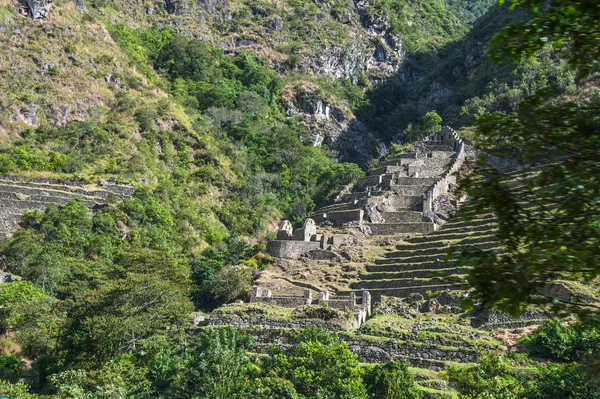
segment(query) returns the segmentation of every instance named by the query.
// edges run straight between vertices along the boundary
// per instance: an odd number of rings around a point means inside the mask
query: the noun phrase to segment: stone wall
[[[256,286],[252,288],[250,299],[250,303],[257,303],[255,302],[275,304],[282,307],[293,308],[304,305],[310,305],[312,302],[312,292],[308,289],[304,289],[304,296],[282,295],[272,295],[272,291]]]
[[[425,139],[425,143],[429,145],[433,144],[451,147],[457,153],[451,166],[435,183],[432,188],[425,193],[423,197],[423,208],[424,215],[433,211],[433,205],[436,198],[443,194],[448,193],[450,184],[456,184],[456,174],[464,162],[465,154],[465,144],[457,133],[452,129],[448,127],[444,127],[441,132],[435,134]]]
[[[117,201],[121,201],[132,197],[135,187],[131,184],[112,181],[102,181],[97,184],[78,180],[34,179],[10,176],[0,176],[0,237],[11,234],[18,228],[21,217],[26,209],[37,209],[43,211],[49,206],[54,205],[61,206],[76,198],[80,199],[86,207],[93,208]]]
[[[341,295],[333,295],[328,291],[320,292],[317,301],[313,300],[312,293],[309,289],[304,289],[304,296],[280,295],[273,295],[271,291],[257,286],[253,286],[250,297],[250,303],[267,303],[288,308],[295,308],[304,305],[309,305],[313,304],[325,307],[347,311],[353,313],[357,327],[365,322],[367,317],[371,314],[372,306],[371,294],[367,291],[362,291],[359,297],[354,291]]]
[[[267,252],[272,256],[282,258],[296,259],[313,250],[321,248],[321,243],[319,242],[292,241],[274,240],[267,243]]]
[[[447,361],[462,362],[475,362],[477,358],[477,350],[470,348],[446,347],[442,345],[432,345],[415,343],[375,336],[362,336],[344,332],[334,328],[332,330],[337,331],[340,338],[348,343],[350,350],[357,355],[361,362],[370,363],[382,363],[396,359],[406,360],[413,367],[422,367],[437,370],[445,369]],[[231,321],[254,338],[255,348],[258,352],[267,352],[272,345],[276,345],[285,350],[290,348],[297,344],[301,326],[311,325],[328,328],[327,322],[317,322],[313,320],[288,322],[282,321],[270,322],[263,318],[264,325],[250,324],[240,318]],[[257,318],[256,323],[262,322]],[[213,320],[225,320],[216,318]]]
[[[552,315],[548,313],[531,310],[527,310],[520,313],[519,317],[515,318],[508,313],[495,310],[491,310],[484,315],[484,323],[479,327],[483,329],[488,330],[511,328],[521,328],[533,325],[540,324],[545,320],[552,317]]]
[[[283,258],[296,259],[313,251],[318,250],[329,250],[343,246],[349,242],[348,235],[334,236],[328,236],[317,233],[315,219],[309,218],[304,222],[303,228],[293,230],[291,223],[285,219],[280,225],[277,234],[277,239],[269,242],[267,245],[267,252],[274,257]],[[358,217],[362,218],[363,211],[355,212],[354,211],[347,214],[341,212],[340,220],[344,220],[348,218],[354,221],[354,217]],[[348,216],[350,215],[357,215],[359,216]]]
[[[300,329],[309,326],[317,327],[333,331],[341,330],[345,327],[341,322],[327,321],[316,319],[288,320],[276,319],[263,316],[244,316],[221,313],[217,311],[212,313],[208,320],[208,324],[212,326],[231,325],[238,328],[253,327],[263,329]],[[352,324],[346,327],[354,327]]]
[[[353,336],[345,338],[349,345],[351,351],[357,354],[361,362],[376,363],[381,363],[396,359],[406,359],[412,367],[418,367],[424,363],[429,363],[429,361],[442,361],[475,362],[477,359],[477,351],[474,349],[467,349],[414,343],[392,339],[376,339]]]
[[[348,210],[328,212],[324,212],[312,215],[311,218],[318,224],[326,222],[331,222],[335,226],[341,226],[346,223],[355,222],[362,223],[364,215],[364,210],[360,209],[354,209],[352,210]]]

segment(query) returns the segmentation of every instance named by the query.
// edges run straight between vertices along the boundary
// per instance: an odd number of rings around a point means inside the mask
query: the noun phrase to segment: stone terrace
[[[45,179],[29,179],[6,176],[0,176],[0,238],[13,233],[18,227],[19,220],[26,209],[37,209],[42,210],[51,205],[63,205],[75,198],[80,198],[87,207],[92,208],[116,201],[121,201],[132,196],[135,188],[131,185],[109,182],[96,184],[80,181]]]
[[[357,181],[350,192],[340,194],[335,203],[320,209],[310,217],[318,224],[330,223],[335,226],[342,226],[352,223],[359,225],[374,235],[394,235],[399,233],[412,234],[424,234],[434,232],[436,226],[430,214],[435,199],[449,190],[449,185],[456,183],[454,174],[462,164],[464,157],[464,143],[452,129],[446,127],[441,132],[431,136],[421,142],[411,151],[381,162],[379,168],[371,172],[368,176]]]
[[[396,246],[396,251],[387,253],[366,266],[366,272],[360,276],[361,280],[350,288],[357,289],[367,289],[371,292],[374,301],[379,301],[382,296],[406,297],[414,293],[425,294],[429,291],[450,290],[460,289],[464,282],[462,276],[466,270],[453,266],[451,260],[447,261],[448,252],[451,246],[476,245],[483,248],[494,248],[499,247],[494,231],[496,227],[495,218],[492,214],[478,215],[466,209],[453,217],[438,230],[427,235],[408,239]]]

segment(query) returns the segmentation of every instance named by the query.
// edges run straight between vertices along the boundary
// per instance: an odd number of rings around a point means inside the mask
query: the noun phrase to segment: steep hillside
[[[465,173],[464,162],[479,155],[470,146],[470,126],[478,115],[517,109],[517,102],[551,82],[556,84],[550,103],[595,98],[587,107],[571,107],[562,115],[581,117],[574,131],[568,117],[554,119],[561,127],[555,138],[575,131],[587,139],[584,180],[559,188],[557,199],[567,190],[573,205],[568,209],[590,236],[599,229],[594,215],[582,222],[576,198],[581,191],[597,209],[594,119],[600,97],[591,80],[577,83],[563,52],[547,48],[516,64],[494,64],[487,59],[485,43],[505,22],[529,19],[522,10],[511,12],[489,0],[142,0],[25,0],[0,2],[0,398],[96,398],[367,399],[371,397],[448,398],[485,386],[485,392],[508,391],[506,398],[531,399],[567,380],[578,392],[595,389],[574,361],[592,365],[600,343],[598,328],[550,321],[547,307],[512,314],[484,308],[468,286],[480,275],[492,289],[529,248],[505,243],[506,235],[515,237],[499,211],[483,205],[493,196],[488,186],[520,183],[519,170],[505,181],[491,173],[480,194],[465,197],[458,186],[457,172]],[[582,305],[596,310],[599,295],[597,278],[580,281],[571,274],[552,272],[551,284],[534,286],[547,301],[583,298]],[[516,152],[526,166],[532,157],[515,150],[522,131],[547,132],[512,119],[513,137],[489,135],[490,147]],[[569,259],[571,249],[550,243],[536,265],[542,268],[548,259]],[[528,115],[488,115],[487,129],[504,130],[492,123]],[[485,261],[496,264],[499,276],[486,274]],[[547,178],[578,176],[555,169]],[[588,264],[595,268],[597,246],[590,249]],[[527,142],[539,158],[545,146]],[[555,114],[529,113],[533,122]],[[486,254],[473,268],[471,254]],[[588,241],[570,237],[571,243],[584,246]],[[442,128],[442,121],[463,129]],[[559,145],[553,155],[564,156]]]
[[[168,88],[153,78],[154,72],[147,69],[147,49],[119,41],[132,60],[126,66],[122,53],[115,48],[110,36],[122,25],[131,28],[148,29],[152,27],[171,30],[178,35],[196,38],[228,53],[249,50],[266,60],[278,73],[288,76],[285,107],[289,115],[300,115],[311,129],[313,143],[328,143],[340,152],[339,157],[366,165],[369,159],[380,155],[377,142],[351,112],[362,99],[361,90],[354,85],[365,87],[386,79],[398,77],[406,81],[407,65],[420,51],[431,51],[463,36],[469,26],[464,22],[479,14],[490,1],[471,1],[469,5],[428,1],[418,6],[410,2],[390,0],[378,2],[337,1],[332,3],[287,1],[283,2],[205,1],[190,3],[183,1],[162,3],[98,2],[71,4],[53,3],[47,12],[38,12],[35,7],[45,10],[43,2],[25,11],[38,18],[33,24],[18,14],[21,8],[6,2],[3,15],[7,36],[17,25],[27,48],[17,54],[14,47],[7,48],[6,62],[14,64],[16,74],[25,75],[6,89],[5,93],[22,92],[20,98],[2,99],[4,119],[59,124],[72,120],[82,120],[107,106],[109,101],[114,100],[110,86],[133,85],[130,89],[141,90],[138,80],[148,81],[164,90]],[[34,94],[32,84],[36,81],[46,81],[48,95]],[[80,79],[83,90],[79,96],[69,96],[70,89]],[[37,55],[42,38],[49,43],[43,57]],[[92,31],[84,37],[76,30],[88,25]],[[93,44],[95,51],[94,57],[85,56]],[[34,79],[31,75],[35,66],[39,75]],[[130,75],[132,65],[140,72]],[[82,78],[82,71],[94,71]]]

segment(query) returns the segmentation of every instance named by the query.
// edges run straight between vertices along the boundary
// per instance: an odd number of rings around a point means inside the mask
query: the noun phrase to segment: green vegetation
[[[405,364],[393,362],[366,372],[361,368],[355,355],[350,352],[346,343],[324,330],[307,327],[298,337],[298,346],[287,351],[273,348],[269,356],[262,359],[253,359],[247,354],[254,346],[251,337],[227,326],[219,329],[203,328],[190,335],[181,331],[176,332],[178,339],[156,339],[135,355],[122,355],[106,360],[100,367],[64,369],[49,377],[45,392],[61,398],[83,397],[96,398],[115,397],[222,398],[240,398],[255,397],[263,399],[323,399],[328,398],[365,399],[369,397],[394,398],[420,398],[417,392],[407,396],[399,396],[407,389],[414,393],[414,381]],[[11,382],[21,366],[17,357],[3,356],[0,360],[0,371],[6,380],[0,379],[0,392],[4,395],[12,395],[16,398],[38,398],[27,393],[26,385],[21,382]],[[366,386],[363,377],[365,373],[372,379],[384,379],[389,385],[388,396],[372,396],[381,394],[381,384]],[[400,383],[394,379],[399,376],[403,377]]]
[[[479,209],[493,209],[499,220],[498,238],[507,248],[501,255],[468,247],[462,252],[461,264],[473,266],[467,279],[476,288],[485,307],[497,306],[516,314],[531,304],[546,306],[563,315],[576,314],[588,322],[598,322],[599,310],[591,301],[575,293],[565,298],[554,295],[548,289],[561,280],[592,282],[600,273],[597,260],[599,232],[598,217],[599,211],[598,192],[598,122],[597,117],[600,105],[592,98],[573,99],[561,97],[562,90],[548,81],[548,86],[539,90],[520,102],[515,110],[482,115],[478,120],[475,141],[482,154],[475,166],[474,173],[462,183],[472,197],[472,202]],[[540,1],[522,1],[523,5],[533,12],[533,20],[522,27],[524,33],[531,26],[552,26],[553,35],[543,38],[555,47],[560,47],[574,75],[593,77],[597,62],[588,54],[597,43],[597,31],[588,21],[597,18],[598,10],[584,3],[567,1],[554,2],[549,10],[540,11]],[[513,26],[503,30],[495,40],[496,46],[505,46],[515,56],[529,56],[542,48],[539,35],[517,35]],[[534,173],[521,175],[521,184],[509,184],[510,175],[488,163],[484,154],[501,156],[517,165],[526,165]],[[580,23],[578,34],[574,37],[570,27]],[[559,18],[565,11],[568,19]]]
[[[408,369],[407,365],[399,362],[392,361],[387,363],[374,366],[368,373],[367,383],[372,398],[381,399],[420,399],[423,395],[417,388],[413,378]]]
[[[286,353],[272,353],[272,359],[269,364],[269,368],[292,382],[301,396],[309,398],[365,399],[369,397],[361,376],[363,372],[355,355],[349,351],[347,343],[341,341],[335,336],[329,334],[322,330],[311,328],[307,328],[301,336],[299,345]]]
[[[273,262],[263,251],[268,227],[283,216],[297,223],[364,173],[355,163],[340,163],[329,147],[315,147],[303,120],[287,115],[284,103],[297,93],[324,99],[352,117],[350,110],[384,143],[400,138],[391,148],[394,155],[449,122],[476,131],[469,138],[482,154],[508,156],[534,167],[545,166],[540,173],[520,176],[525,191],[512,191],[517,180],[478,160],[475,177],[465,182],[475,210],[493,210],[500,220],[498,245],[493,250],[467,249],[460,257],[485,308],[495,305],[516,314],[531,303],[598,322],[598,307],[589,301],[595,290],[566,299],[543,294],[552,283],[571,279],[586,285],[599,276],[598,127],[600,92],[582,89],[582,76],[591,87],[597,76],[598,9],[592,2],[521,0],[513,13],[504,4],[487,10],[490,0],[382,0],[370,2],[358,16],[351,1],[287,1],[170,2],[145,9],[127,2],[92,1],[86,14],[60,3],[47,22],[31,23],[4,0],[0,0],[1,55],[0,60],[0,174],[130,182],[137,188],[131,199],[89,209],[86,198],[26,213],[16,234],[0,242],[0,267],[19,278],[0,285],[0,331],[5,346],[0,354],[0,396],[15,398],[279,398],[314,399],[419,398],[438,389],[417,386],[406,364],[397,361],[364,368],[339,336],[313,328],[289,332],[290,348],[275,347],[260,355],[250,336],[232,328],[193,327],[193,310],[212,309],[245,297],[256,276]],[[561,398],[598,399],[598,330],[587,325],[549,321],[521,341],[530,356],[481,355],[478,365],[451,365],[444,376],[462,398]],[[411,319],[396,315],[371,318],[359,336],[367,342],[394,344],[416,336],[413,347],[473,353],[475,347],[494,351],[501,343],[471,328],[444,330],[465,317],[431,312]],[[397,76],[383,81],[357,62],[365,57],[353,43],[368,22],[377,34],[382,26],[382,49],[394,41],[408,53]],[[233,304],[220,309],[224,314],[349,322],[349,312],[314,306],[285,309]],[[311,76],[305,63],[334,52],[350,71],[342,78]],[[432,244],[491,236],[459,229],[442,234]],[[483,57],[483,46],[506,22],[514,22],[491,42],[494,61]],[[315,68],[332,69],[327,60],[318,59]],[[77,92],[89,94],[78,105]],[[540,357],[550,361],[544,366],[534,362]]]
[[[497,399],[539,399],[543,398],[556,399],[596,399],[600,397],[600,393],[583,371],[578,364],[558,365],[549,363],[538,368],[533,379],[528,379],[526,375],[515,371],[514,362],[499,354],[482,355],[477,366],[469,368],[454,366],[447,369],[444,374],[450,383],[459,393],[461,398],[476,399],[492,398]]]
[[[583,326],[579,324],[573,325],[563,325],[557,320],[551,320],[546,322],[522,341],[527,344],[529,352],[533,355],[539,356],[557,361],[578,361],[586,358],[596,352],[600,351],[600,332],[595,328]]]

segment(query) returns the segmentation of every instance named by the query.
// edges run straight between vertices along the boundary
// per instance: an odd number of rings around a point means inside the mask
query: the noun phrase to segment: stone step
[[[415,223],[423,221],[423,213],[419,211],[400,211],[396,212],[382,212],[382,216],[387,223]]]
[[[18,209],[24,209],[22,210],[33,208],[42,209],[53,204],[58,206],[67,204],[71,200],[75,198],[58,198],[46,197],[32,196],[25,200],[15,199],[4,199],[0,200],[0,204],[2,207],[6,207]],[[89,207],[93,207],[100,204],[91,201],[87,201],[83,200],[82,202]]]
[[[436,246],[432,246],[428,248],[421,248],[406,250],[408,249],[402,249],[398,251],[390,252],[383,254],[383,259],[378,259],[374,260],[374,264],[387,264],[401,262],[407,259],[413,258],[417,263],[420,258],[437,256],[438,259],[445,259],[447,254],[451,247],[447,245],[438,245]]]
[[[0,181],[0,190],[6,192],[17,193],[25,195],[44,195],[46,194],[50,195],[79,197],[83,197],[91,199],[102,200],[109,194],[105,192],[100,194],[100,192],[95,192],[91,193],[80,189],[75,190],[65,189],[60,186],[54,186],[41,188],[36,186],[26,186],[18,184],[6,184]]]
[[[387,197],[387,203],[393,208],[398,211],[402,210],[419,211],[423,211],[423,196],[419,195],[407,196],[409,195],[401,196],[394,196],[396,195]]]
[[[397,185],[395,184],[390,186],[390,191],[398,195],[411,196],[421,196],[428,190],[433,186],[429,185]]]
[[[479,220],[475,222],[453,223],[443,223],[440,227],[436,232],[435,237],[440,236],[446,234],[454,234],[458,232],[463,232],[466,234],[484,232],[495,233],[497,229],[497,223],[489,219],[487,220]]]
[[[407,177],[398,177],[394,182],[394,184],[399,185],[406,185],[413,186],[411,185],[422,186],[430,186],[434,184],[438,181],[438,178],[429,178]]]
[[[445,231],[456,228],[468,229],[474,227],[491,224],[497,224],[497,219],[492,214],[488,217],[484,218],[479,218],[471,220],[464,220],[455,218],[451,218],[448,222],[444,223],[439,231]]]
[[[353,189],[359,191],[366,191],[367,186],[368,187],[389,186],[393,180],[395,176],[392,172],[387,174],[375,175],[365,177],[357,180],[355,184]]]
[[[460,241],[464,239],[473,238],[480,236],[495,236],[495,230],[484,225],[482,226],[474,227],[470,230],[466,231],[459,229],[452,231],[446,232],[440,231],[433,235],[412,238],[409,242],[417,244],[418,243],[423,243],[435,241]]]
[[[353,339],[355,340],[348,340],[349,349],[358,356],[359,361],[369,363],[380,363],[393,360],[402,360],[412,367],[425,368],[433,370],[443,370],[448,366],[450,362],[457,363],[475,362],[477,359],[477,350],[473,348],[455,347],[448,347],[437,345],[416,344],[413,342],[379,342],[372,344],[365,340]]]
[[[344,210],[358,209],[361,207],[360,206],[352,201],[347,201],[349,202],[342,202],[330,205],[320,208],[316,211],[313,213],[317,214],[325,212],[339,211]]]
[[[441,248],[437,251],[432,253],[415,255],[411,253],[403,253],[397,256],[391,257],[387,257],[383,259],[378,259],[373,262],[376,265],[389,265],[393,264],[397,265],[408,264],[417,264],[426,262],[433,263],[445,263],[448,256],[449,248]]]
[[[417,153],[413,152],[409,152],[407,153],[403,153],[395,156],[386,160],[380,161],[379,167],[392,166],[398,166],[402,165],[407,164],[407,162],[419,160]]]
[[[400,289],[416,287],[432,287],[436,288],[443,285],[450,284],[459,284],[464,282],[464,279],[458,277],[450,276],[451,277],[443,278],[437,277],[420,279],[414,278],[382,280],[361,281],[356,283],[351,284],[351,288],[358,289],[362,289],[371,291],[371,289],[386,289],[395,288]]]
[[[425,145],[429,151],[442,152],[454,152],[454,149],[450,146],[448,145],[436,144],[433,142],[424,142]]]
[[[378,264],[366,265],[366,271],[369,273],[395,273],[412,271],[425,270],[434,271],[451,268],[453,267],[451,263],[447,263],[443,261],[437,261],[427,261],[411,263],[400,263]]]
[[[397,271],[373,271],[368,270],[368,273],[362,274],[360,276],[361,281],[370,281],[400,279],[420,279],[433,278],[439,276],[439,273],[444,273],[448,275],[459,274],[465,274],[467,270],[466,268],[451,267],[447,267],[448,265],[441,265],[446,267],[432,269],[424,267],[423,269],[405,270],[401,271],[403,267],[399,267]]]
[[[464,284],[460,283],[448,283],[446,284],[438,284],[435,286],[415,286],[400,288],[372,288],[368,290],[372,297],[373,303],[380,302],[382,296],[387,296],[405,298],[412,294],[417,293],[426,296],[428,291],[460,290],[464,289]]]
[[[3,189],[0,189],[0,201],[23,201],[49,203],[58,203],[63,204],[73,199],[77,198],[81,199],[85,203],[96,204],[106,202],[101,198],[81,197],[77,195],[71,195],[59,193],[35,192],[31,194],[26,194],[13,192],[9,192]]]
[[[420,233],[422,234],[432,232],[435,230],[435,224],[431,222],[418,222],[416,223],[371,223],[367,224],[371,229],[372,235],[392,235],[402,233]]]
[[[390,254],[386,254],[383,256],[390,257],[399,256],[393,254],[405,254],[409,253],[416,254],[420,253],[422,254],[431,253],[438,251],[442,248],[449,250],[451,246],[462,245],[473,245],[477,244],[477,247],[484,249],[499,247],[500,245],[495,235],[490,235],[485,240],[480,237],[472,239],[466,239],[459,242],[436,241],[421,243],[417,243],[412,245],[408,244],[402,244],[397,246],[398,251]]]
[[[481,223],[475,223],[456,226],[454,225],[448,226],[445,224],[437,231],[441,234],[452,234],[458,232],[463,232],[466,234],[481,232],[488,232],[493,233],[497,231],[498,224],[493,222],[485,221]]]
[[[374,191],[361,191],[345,194],[340,198],[344,203],[351,202],[363,200],[369,198],[379,198],[383,199],[384,196],[392,193],[386,190],[376,190]]]
[[[68,184],[59,182],[53,183],[36,180],[13,177],[5,176],[0,176],[0,184],[8,186],[21,186],[33,189],[61,191],[66,192],[70,192],[81,195],[99,196],[104,197],[112,193],[120,198],[128,198],[132,196],[135,190],[134,185],[110,183],[102,186],[96,184],[83,182]]]
[[[355,222],[362,223],[364,211],[360,209],[350,209],[348,210],[342,210],[323,212],[311,215],[310,217],[314,220],[316,224],[321,224],[325,222],[329,222],[336,226],[340,226],[346,223]]]
[[[400,173],[405,171],[405,166],[403,165],[391,165],[387,166],[383,166],[369,172],[369,175],[378,175],[392,173]]]

